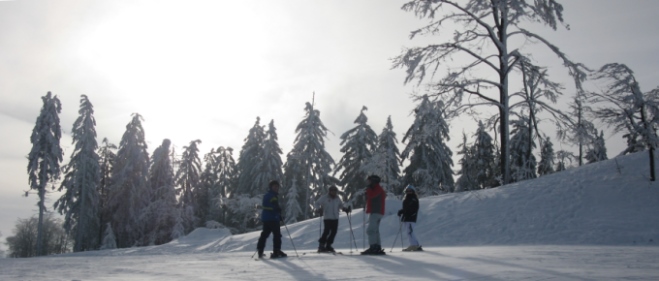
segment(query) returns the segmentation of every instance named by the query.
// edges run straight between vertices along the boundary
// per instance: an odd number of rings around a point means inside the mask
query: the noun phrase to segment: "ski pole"
[[[366,195],[364,192],[364,202],[365,204],[363,208],[363,240],[362,238],[363,244],[363,249],[367,249],[365,247],[365,229],[366,231],[365,221],[366,203]]]
[[[354,243],[355,249],[356,251],[358,248],[356,243],[356,239],[351,225],[351,215],[349,212],[347,215],[350,227],[351,237],[353,243]],[[352,252],[352,248],[353,244],[351,242],[350,247],[351,245],[351,254]]]
[[[288,234],[289,238],[290,239],[294,249],[297,257],[299,257],[299,255],[294,244],[293,240],[287,227],[286,223],[284,223],[285,228]]]
[[[251,258],[255,258],[254,257],[258,251],[258,248],[251,257]]]
[[[399,231],[397,235],[396,236],[391,248],[390,252],[392,252],[399,235],[401,236],[401,245],[403,245],[402,232],[402,215],[399,221]]]

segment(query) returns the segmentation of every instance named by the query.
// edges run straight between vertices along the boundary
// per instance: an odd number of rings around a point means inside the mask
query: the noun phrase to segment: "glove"
[[[317,213],[315,214],[319,216],[323,214],[323,210],[324,209],[320,208],[315,211]]]
[[[399,217],[402,216],[403,212],[402,208],[401,210],[399,210],[397,214]]]
[[[350,206],[348,207],[344,207],[342,210],[346,213],[351,213],[351,208]]]

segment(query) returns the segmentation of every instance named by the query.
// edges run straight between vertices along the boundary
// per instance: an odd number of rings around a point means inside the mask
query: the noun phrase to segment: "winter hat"
[[[367,178],[374,184],[376,184],[380,183],[381,180],[379,176],[376,175],[372,175]]]
[[[411,185],[409,185],[405,188],[405,192],[407,192],[407,190],[411,190],[412,192],[416,193],[415,187]]]
[[[268,186],[270,187],[268,188],[272,188],[272,186],[276,185],[280,186],[279,182],[277,180],[273,180],[271,181],[270,181]]]

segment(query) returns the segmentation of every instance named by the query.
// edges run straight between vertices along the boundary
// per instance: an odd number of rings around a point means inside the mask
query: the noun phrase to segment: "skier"
[[[376,175],[372,175],[367,178],[366,201],[366,213],[369,214],[367,233],[370,247],[360,254],[369,255],[384,254],[384,251],[381,246],[381,240],[379,230],[380,222],[385,212],[385,203],[386,193],[380,185],[380,177]]]
[[[316,201],[314,205],[317,210],[317,213],[324,217],[323,222],[324,230],[318,242],[319,242],[318,252],[336,252],[332,246],[338,227],[339,212],[342,210],[347,213],[351,212],[351,207],[345,207],[341,199],[337,194],[338,190],[336,186],[331,186],[329,189],[328,194],[322,196]]]
[[[418,241],[414,232],[419,206],[418,197],[415,191],[415,189],[412,185],[408,185],[404,190],[405,194],[402,204],[403,208],[398,211],[398,215],[401,219],[403,226],[407,233],[410,246],[402,251],[423,251]]]
[[[281,237],[280,224],[283,220],[278,200],[278,193],[280,186],[279,182],[275,180],[269,182],[268,192],[263,196],[261,221],[263,222],[263,228],[257,244],[258,258],[263,258],[264,256],[263,252],[265,247],[266,241],[270,234],[273,233],[273,252],[270,257],[273,258],[286,257],[287,255],[281,251]]]

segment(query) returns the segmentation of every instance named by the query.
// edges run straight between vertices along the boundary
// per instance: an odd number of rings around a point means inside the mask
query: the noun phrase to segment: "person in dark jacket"
[[[405,189],[405,194],[402,205],[404,207],[398,211],[398,215],[401,219],[403,230],[404,228],[407,234],[410,246],[402,251],[421,251],[422,249],[415,235],[414,230],[417,218],[419,208],[419,204],[418,197],[415,191],[415,189],[412,185],[408,185]]]
[[[381,239],[379,229],[380,222],[385,213],[385,203],[386,193],[380,184],[380,177],[376,175],[372,175],[367,178],[368,186],[365,193],[366,199],[366,209],[365,207],[366,214],[369,214],[368,225],[366,232],[368,236],[369,248],[361,253],[366,255],[373,254],[384,254],[384,251],[381,246]]]
[[[271,254],[271,258],[286,257],[287,255],[281,251],[281,239],[280,222],[284,220],[281,215],[281,209],[279,205],[278,194],[280,186],[279,181],[274,180],[269,183],[269,189],[263,198],[261,220],[263,223],[263,228],[257,244],[258,257],[260,258],[265,257],[263,253],[267,239],[272,232],[273,234],[273,253]]]

